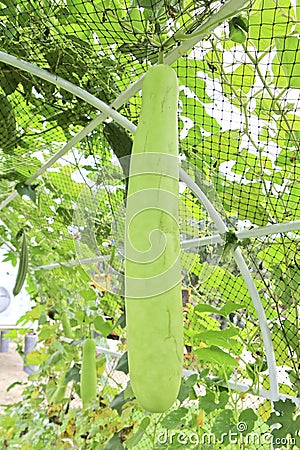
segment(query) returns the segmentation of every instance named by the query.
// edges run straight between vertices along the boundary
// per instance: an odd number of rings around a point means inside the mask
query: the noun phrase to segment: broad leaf
[[[204,361],[213,365],[223,365],[231,367],[237,367],[238,363],[235,358],[234,358],[229,354],[224,352],[224,351],[217,347],[213,346],[209,347],[211,348],[200,348],[194,351],[194,354],[202,361]]]

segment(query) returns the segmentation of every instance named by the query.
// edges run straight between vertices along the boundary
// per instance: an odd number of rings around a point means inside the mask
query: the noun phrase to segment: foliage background
[[[157,447],[157,433],[163,428],[170,430],[202,433],[213,430],[215,434],[236,429],[237,423],[244,421],[248,424],[247,432],[270,430],[272,422],[283,425],[272,434],[280,438],[295,436],[300,419],[291,401],[278,401],[272,414],[268,400],[259,400],[234,392],[227,383],[231,376],[250,381],[252,394],[269,387],[265,356],[255,311],[243,280],[228,251],[205,283],[199,283],[199,276],[213,248],[204,247],[184,283],[191,289],[191,300],[185,311],[186,368],[198,371],[198,375],[184,379],[178,406],[164,417],[144,416],[128,390],[108,385],[102,377],[108,363],[102,355],[98,357],[99,403],[88,411],[81,411],[69,401],[78,395],[82,341],[93,328],[105,338],[113,333],[121,339],[120,350],[126,351],[123,296],[99,291],[90,284],[90,275],[81,267],[62,267],[49,271],[35,270],[39,266],[76,259],[77,230],[74,226],[74,207],[83,188],[106,166],[111,170],[113,156],[119,158],[130,153],[132,136],[114,123],[104,123],[92,132],[25,191],[33,201],[25,201],[19,196],[2,210],[0,240],[8,246],[6,258],[17,265],[20,243],[15,237],[25,226],[29,237],[30,269],[26,287],[37,306],[24,317],[24,322],[34,320],[38,326],[39,346],[29,359],[40,367],[25,390],[23,402],[0,419],[2,440],[7,449],[19,444],[24,448],[60,447],[91,448],[178,448],[178,441]],[[213,185],[222,204],[222,216],[233,232],[243,226],[251,227],[300,220],[299,103],[300,76],[299,67],[299,3],[288,0],[258,0],[252,3],[249,13],[220,27],[174,64],[180,87],[180,155],[202,171],[205,183]],[[178,27],[191,33],[194,25],[208,17],[216,2],[198,1],[157,1],[143,0],[130,2],[113,0],[82,2],[77,0],[51,1],[0,0],[1,50],[35,64],[70,81],[109,104],[157,60],[159,45],[166,40],[170,48],[175,48],[174,32]],[[34,172],[97,114],[94,108],[61,88],[0,62],[0,199],[4,200]],[[242,248],[265,309],[272,336],[276,360],[285,378],[279,389],[282,394],[299,397],[299,231],[250,240]],[[110,254],[111,229],[114,211],[124,196],[124,186],[120,183],[114,194],[105,194],[93,220],[98,246]],[[214,233],[206,213],[188,189],[183,194],[184,202],[199,226],[199,237]],[[127,101],[118,111],[137,125],[141,100],[139,93]],[[51,404],[51,397],[60,378],[64,378],[71,392],[56,405]],[[65,310],[75,335],[71,346],[62,339],[66,335],[61,318]],[[244,328],[228,320],[230,313],[243,320]],[[186,400],[192,401],[193,408],[186,408]]]

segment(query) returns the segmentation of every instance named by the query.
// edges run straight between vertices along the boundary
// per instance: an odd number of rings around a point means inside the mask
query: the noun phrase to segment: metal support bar
[[[276,361],[271,335],[264,310],[256,287],[253,280],[250,272],[241,253],[240,249],[236,249],[233,255],[236,262],[247,286],[259,320],[259,323],[265,348],[270,380],[270,389],[272,400],[277,401],[279,397],[279,392],[277,372]],[[206,209],[221,234],[228,231],[225,224],[212,204],[192,178],[180,168],[179,173],[180,177],[197,197]]]
[[[242,392],[246,393],[252,388],[248,384],[240,383],[233,379],[230,379],[228,382],[229,388],[237,392]],[[103,347],[96,345],[96,351],[103,354],[110,356],[113,358],[121,358],[123,355],[123,353],[114,351],[108,348]],[[250,393],[250,395],[261,397],[266,399],[273,400],[271,391],[264,389],[259,389],[257,393]],[[283,394],[279,394],[279,399],[284,401],[284,400],[288,399],[295,403],[296,407],[300,407],[300,398],[287,395]],[[192,370],[184,369],[183,368],[182,373],[182,377],[188,377],[192,375],[199,373]],[[72,343],[72,339],[61,337],[61,340],[68,343]]]
[[[33,271],[44,270],[49,270],[61,267],[61,266],[70,267],[76,266],[84,264],[90,264],[95,262],[104,261],[110,260],[111,256],[110,255],[106,255],[104,256],[99,256],[91,258],[86,258],[74,260],[66,262],[56,263],[40,266],[33,267]]]
[[[238,231],[235,233],[238,239],[261,237],[282,233],[290,232],[300,230],[300,221],[295,221],[291,222],[278,224]],[[79,260],[74,260],[33,267],[33,271],[42,270],[48,270],[65,266],[69,267],[97,262],[110,259],[110,256],[98,256],[98,257],[78,259]],[[223,238],[219,234],[200,238],[190,239],[181,241],[180,246],[185,249],[215,244],[224,242]],[[118,255],[114,256],[118,258]]]
[[[42,78],[49,82],[61,87],[83,99],[97,108],[106,112],[100,114],[95,118],[84,128],[78,133],[54,155],[36,172],[24,183],[29,185],[42,174],[73,147],[104,121],[108,117],[110,116],[126,129],[134,133],[133,124],[115,110],[119,108],[125,103],[141,89],[144,76],[142,76],[119,95],[119,97],[113,101],[111,105],[109,106],[91,94],[75,85],[32,64],[0,51],[0,60],[20,69]],[[191,39],[188,39],[176,48],[170,51],[165,57],[164,62],[170,65],[190,50],[211,31],[204,26],[203,33]],[[18,193],[14,190],[0,205],[0,211],[17,197]]]
[[[25,71],[34,75],[64,89],[69,92],[85,101],[112,118],[131,132],[134,132],[132,128],[133,124],[125,117],[123,116],[110,106],[85,90],[68,81],[65,79],[50,73],[46,70],[40,68],[35,65],[23,60],[17,58],[0,50],[0,61]]]
[[[59,159],[63,156],[73,147],[79,142],[83,139],[92,131],[103,121],[103,116],[104,115],[100,114],[89,123],[86,127],[81,130],[56,153],[29,178],[24,182],[29,185],[49,168]],[[13,191],[0,205],[0,210],[1,210],[17,197],[18,194],[17,191]]]
[[[18,59],[13,56],[0,51],[0,60],[15,67],[17,67],[61,87],[86,101],[105,113],[98,116],[100,124],[105,119],[108,114],[111,118],[134,134],[136,127],[129,120],[120,114],[111,107],[79,87],[61,78],[35,66],[32,64]],[[266,318],[256,287],[239,249],[237,249],[234,254],[235,259],[240,269],[248,288],[258,316],[266,352],[269,370],[270,382],[270,388],[272,400],[277,400],[279,396],[276,364],[271,337]],[[214,221],[220,233],[225,233],[227,228],[215,209],[201,190],[191,178],[181,169],[180,172],[181,180],[182,178],[203,204]],[[165,59],[166,64],[171,64],[177,59],[185,53],[205,36],[199,34],[195,39],[187,40],[180,46],[169,54]],[[123,99],[128,99],[140,89],[143,77],[142,77],[123,93]],[[46,165],[39,169],[39,175],[34,174],[32,178],[36,178],[55,162],[61,155],[63,149],[60,150],[60,156],[56,159],[57,154],[52,157],[52,164]],[[9,203],[17,195],[13,192],[0,206],[0,210]],[[63,154],[67,152],[70,147],[65,151],[66,145]],[[26,184],[30,184],[28,179]]]
[[[238,231],[235,233],[237,238],[240,239],[263,237],[283,233],[291,232],[300,230],[300,220],[284,223],[275,224],[271,225]],[[197,238],[181,241],[181,248],[190,248],[220,243],[223,241],[222,237],[218,234],[214,235],[201,238]]]

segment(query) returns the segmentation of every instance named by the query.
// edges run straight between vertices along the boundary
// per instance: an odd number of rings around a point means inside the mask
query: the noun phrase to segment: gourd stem
[[[162,48],[160,48],[159,53],[158,60],[158,64],[164,64],[164,53]]]

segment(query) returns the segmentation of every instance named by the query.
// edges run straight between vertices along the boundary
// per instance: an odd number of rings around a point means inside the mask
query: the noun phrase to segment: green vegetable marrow
[[[142,108],[132,150],[126,213],[125,277],[126,311],[129,372],[132,389],[138,401],[143,408],[151,412],[164,412],[176,401],[180,385],[183,361],[183,322],[181,293],[180,240],[178,221],[179,183],[178,166],[178,126],[177,119],[178,97],[178,84],[176,74],[168,65],[158,64],[150,69],[143,80],[142,93]]]
[[[80,392],[82,403],[84,408],[93,400],[96,398],[97,384],[96,359],[96,343],[94,338],[88,338],[84,340],[83,350],[82,365],[80,385]]]
[[[73,332],[68,315],[66,311],[65,310],[61,312],[61,317],[63,330],[65,337],[72,339],[74,338]]]
[[[28,269],[28,249],[26,236],[25,232],[23,232],[22,239],[22,243],[20,255],[20,259],[18,269],[17,275],[14,288],[13,291],[13,295],[15,296],[19,294],[25,282]]]
[[[68,383],[65,380],[65,376],[63,376],[60,380],[50,400],[50,403],[52,403],[56,404],[62,402],[63,399],[65,398],[67,386]]]

